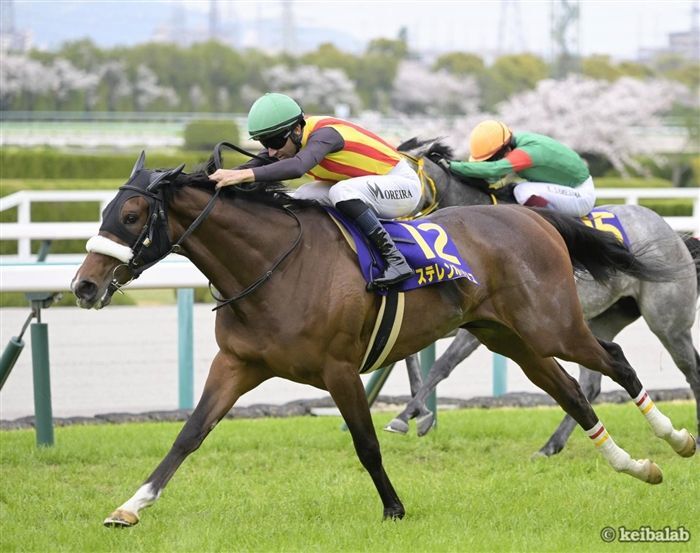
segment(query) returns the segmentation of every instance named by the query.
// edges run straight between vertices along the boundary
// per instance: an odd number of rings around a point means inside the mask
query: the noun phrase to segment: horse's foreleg
[[[695,438],[684,428],[680,430],[675,429],[670,419],[660,411],[646,391],[618,345],[612,342],[607,342],[599,339],[598,342],[611,358],[611,363],[604,360],[596,366],[595,364],[588,364],[588,368],[595,368],[608,375],[625,389],[643,414],[657,437],[665,440],[680,456],[687,457],[694,455],[696,448]]]
[[[324,382],[345,421],[352,437],[356,452],[362,464],[370,475],[381,498],[383,505],[384,518],[399,519],[404,517],[405,510],[384,469],[378,439],[373,424],[362,380],[352,366],[342,367],[335,366],[331,369],[327,369],[324,374]]]
[[[434,363],[420,389],[407,404],[403,411],[384,428],[387,431],[405,434],[408,430],[408,422],[411,418],[418,417],[418,435],[423,436],[431,430],[434,424],[434,414],[426,407],[425,402],[428,396],[437,386],[440,382],[448,377],[458,364],[471,354],[480,344],[478,340],[466,330],[460,328],[456,336],[443,355]]]
[[[202,395],[196,407],[179,434],[165,458],[132,497],[111,514],[104,522],[105,526],[118,527],[127,527],[135,525],[139,520],[139,512],[156,501],[172,476],[188,455],[196,450],[209,433],[226,414],[241,395],[255,387],[266,378],[262,373],[242,366],[237,362],[219,352],[212,363]]]

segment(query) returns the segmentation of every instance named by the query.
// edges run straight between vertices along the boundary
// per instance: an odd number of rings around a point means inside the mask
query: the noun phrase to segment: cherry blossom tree
[[[358,111],[360,104],[360,100],[355,91],[355,85],[343,70],[337,69],[326,69],[310,65],[303,65],[291,68],[284,65],[278,65],[266,70],[263,74],[267,89],[286,94],[302,102],[305,110],[333,114],[337,106],[341,105],[349,107],[352,112]]]
[[[51,77],[51,89],[57,105],[60,110],[73,93],[83,93],[85,97],[84,107],[88,109],[93,108],[96,97],[96,92],[99,82],[98,75],[90,74],[77,68],[67,60],[62,58],[56,58],[48,70]]]
[[[565,143],[580,153],[587,153],[605,157],[621,174],[626,174],[628,167],[643,173],[642,168],[633,160],[633,155],[640,153],[654,157],[652,150],[640,140],[639,129],[662,125],[661,116],[670,111],[674,104],[692,102],[690,91],[681,83],[664,80],[642,80],[624,76],[613,83],[576,76],[571,76],[563,80],[544,80],[539,83],[535,90],[519,94],[498,106],[498,115],[514,129],[521,129],[548,135]]]
[[[174,89],[167,87],[159,86],[156,74],[149,68],[141,63],[137,69],[135,78],[132,86],[134,105],[137,111],[142,111],[158,100],[164,100],[169,107],[173,107],[177,105],[179,99]]]
[[[116,111],[120,100],[129,96],[132,94],[132,88],[128,78],[124,63],[117,61],[108,61],[101,66],[99,72],[100,86],[104,91],[106,97],[107,111]]]
[[[495,114],[473,112],[464,117],[439,120],[412,130],[414,134],[426,137],[444,136],[444,141],[455,149],[456,156],[463,159],[469,155],[468,137],[475,125],[482,120],[492,118],[503,120],[515,131],[530,131],[548,135],[568,145],[578,152],[603,157],[624,176],[630,168],[643,174],[643,168],[635,162],[633,155],[644,154],[654,158],[654,152],[641,141],[639,129],[662,125],[662,116],[676,104],[693,105],[693,97],[688,88],[677,82],[651,79],[641,80],[625,76],[613,82],[577,76],[570,76],[562,80],[547,79],[539,82],[535,89],[518,94],[496,106]]]
[[[410,60],[401,62],[393,86],[391,97],[391,105],[396,111],[406,114],[445,115],[466,114],[476,110],[479,102],[480,94],[476,79],[471,76],[458,76],[451,74],[444,70],[432,71],[425,65],[416,61]]]
[[[15,55],[4,53],[0,69],[0,107],[5,110],[15,106],[19,109],[33,109],[35,98],[48,93],[51,89],[51,77],[45,66],[39,62],[25,56]]]

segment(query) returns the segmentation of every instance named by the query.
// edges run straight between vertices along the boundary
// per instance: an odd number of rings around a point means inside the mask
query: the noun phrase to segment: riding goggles
[[[278,150],[284,147],[286,143],[292,132],[292,130],[290,129],[281,133],[263,138],[259,140],[264,148]]]

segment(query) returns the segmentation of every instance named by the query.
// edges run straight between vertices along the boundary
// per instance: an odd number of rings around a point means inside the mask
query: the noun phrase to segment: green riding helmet
[[[251,139],[256,140],[275,134],[292,126],[303,119],[303,111],[299,104],[287,95],[276,93],[267,93],[255,101],[248,114],[248,131]]]

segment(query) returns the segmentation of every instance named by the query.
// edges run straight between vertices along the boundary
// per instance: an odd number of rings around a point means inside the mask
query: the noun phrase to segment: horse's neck
[[[287,243],[291,244],[294,237],[294,221],[281,210],[243,199],[237,198],[233,200],[219,200],[209,215],[183,244],[189,258],[224,296],[233,297],[270,269],[276,259],[282,254]],[[181,236],[202,211],[212,196],[200,190],[183,188],[172,200],[169,207],[171,238],[175,241]]]
[[[481,189],[464,181],[459,179],[453,175],[449,175],[443,172],[442,176],[436,183],[441,207],[457,206],[462,205],[466,206],[471,205],[485,205],[493,203],[490,195]]]

